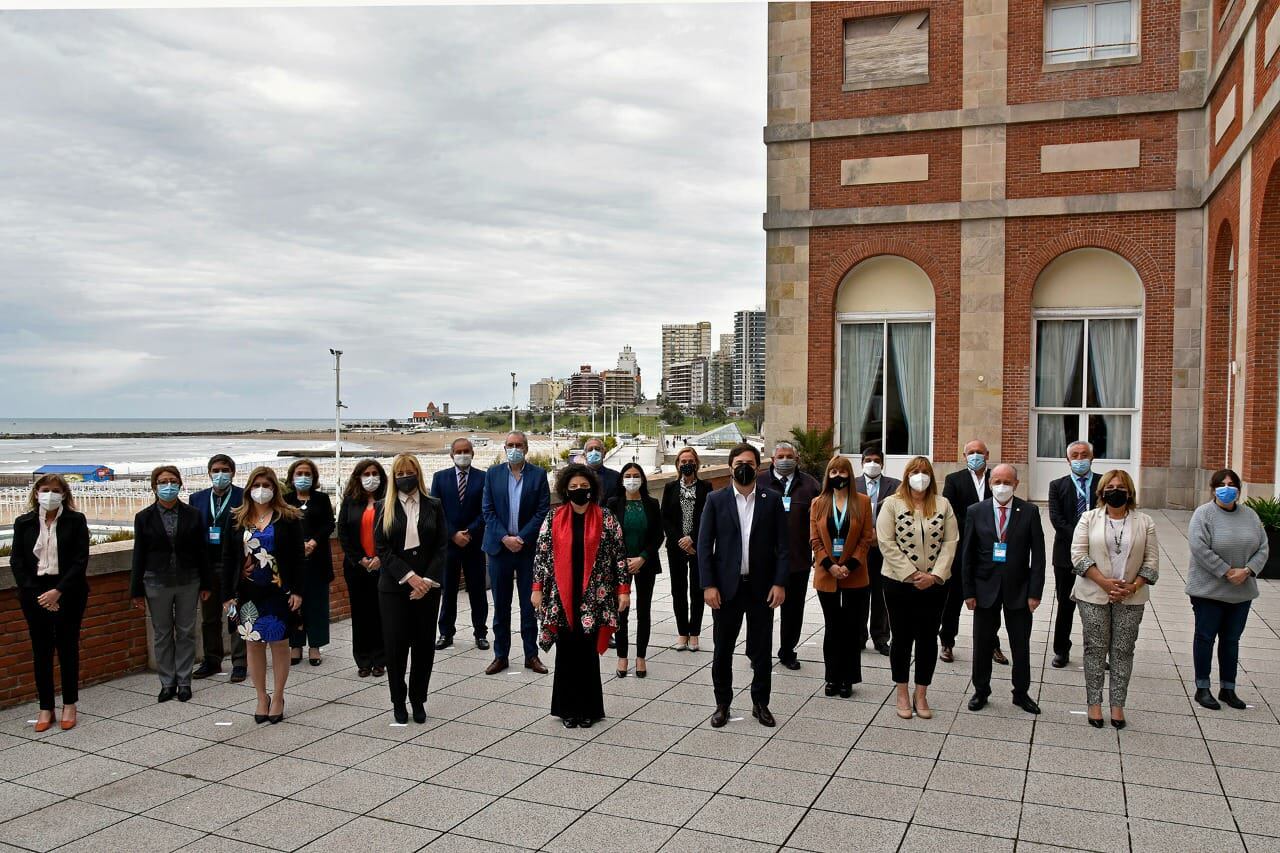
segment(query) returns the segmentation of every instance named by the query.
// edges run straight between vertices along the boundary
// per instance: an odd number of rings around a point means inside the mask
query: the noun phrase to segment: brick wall
[[[813,209],[960,201],[961,129],[948,129],[913,133],[816,140],[811,143],[811,169],[810,198]],[[841,186],[841,160],[913,154],[929,154],[929,179],[925,181],[849,186]]]
[[[1202,398],[1201,467],[1212,470],[1219,468],[1227,457],[1226,439],[1228,368],[1235,346],[1235,327],[1231,321],[1232,309],[1237,297],[1235,273],[1227,269],[1233,248],[1238,252],[1240,172],[1236,169],[1212,197],[1207,207],[1209,243],[1206,258],[1208,265],[1204,320],[1204,376]]]
[[[1009,0],[1008,64],[1008,100],[1010,104],[1091,98],[1153,92],[1177,91],[1179,87],[1179,64],[1181,0],[1142,0],[1139,40],[1141,63],[1112,67],[1046,71],[1043,60],[1044,40],[1044,0]]]
[[[1011,125],[1006,130],[1006,190],[1008,198],[1016,198],[1120,192],[1173,190],[1176,183],[1178,118],[1176,113],[1159,113],[1146,115],[1106,117]],[[1122,140],[1140,138],[1140,165],[1136,168],[1041,174],[1041,146],[1046,145]]]
[[[958,222],[819,228],[811,230],[809,271],[810,281],[808,426],[824,428],[834,423],[834,384],[837,378],[834,356],[835,297],[841,280],[859,262],[878,255],[899,255],[919,265],[933,282],[935,293],[933,459],[938,463],[957,459],[959,356],[959,291],[960,227]]]
[[[1006,219],[1005,246],[1005,329],[1002,457],[1008,461],[1026,463],[1028,458],[1032,368],[1031,364],[1032,292],[1038,275],[1050,261],[1068,250],[1089,247],[1108,249],[1121,255],[1137,269],[1146,293],[1143,323],[1144,351],[1142,390],[1141,457],[1143,467],[1169,465],[1173,360],[1173,270],[1175,250],[1175,214],[1171,210],[1126,214],[1022,218]]]
[[[1257,45],[1255,60],[1255,75],[1254,98],[1255,106],[1259,104],[1270,88],[1280,76],[1280,50],[1278,50],[1269,63],[1265,63],[1265,31],[1276,15],[1280,14],[1280,0],[1263,0],[1256,17]]]
[[[1209,157],[1209,169],[1213,169],[1239,134],[1243,124],[1242,117],[1243,90],[1242,79],[1242,61],[1241,50],[1237,49],[1220,78],[1209,99],[1206,119],[1208,127]],[[1215,142],[1216,128],[1216,118],[1219,111],[1229,97],[1236,99],[1235,116],[1220,139]]]
[[[1213,0],[1210,27],[1212,35],[1212,56],[1215,60],[1223,51],[1226,43],[1248,0]]]
[[[1277,395],[1277,353],[1280,349],[1280,120],[1274,115],[1263,133],[1254,141],[1252,166],[1253,180],[1251,194],[1251,280],[1248,299],[1249,322],[1246,349],[1246,387],[1243,479],[1252,482],[1272,484],[1275,472]]]
[[[962,3],[958,0],[936,0],[932,2],[825,2],[811,4],[812,49],[811,72],[812,87],[811,118],[815,121],[854,117],[960,109],[962,105]],[[929,83],[910,86],[843,92],[844,20],[898,13],[930,9],[929,58]]]

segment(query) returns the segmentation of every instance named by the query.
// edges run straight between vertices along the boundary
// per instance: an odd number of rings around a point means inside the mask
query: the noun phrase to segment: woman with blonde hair
[[[28,511],[14,519],[10,564],[22,610],[27,622],[32,649],[32,661],[40,708],[34,731],[46,732],[54,723],[54,652],[60,665],[63,708],[61,727],[64,731],[75,727],[78,695],[80,629],[89,591],[86,577],[90,540],[86,517],[75,510],[71,490],[62,475],[46,474],[35,481],[28,496]]]
[[[1084,665],[1089,724],[1099,729],[1104,725],[1101,708],[1103,684],[1109,662],[1111,725],[1118,729],[1125,728],[1124,708],[1139,628],[1150,593],[1148,586],[1158,581],[1159,555],[1155,524],[1151,517],[1137,510],[1137,493],[1129,473],[1115,468],[1101,477],[1097,485],[1098,507],[1085,512],[1077,522],[1071,547],[1072,569],[1077,576],[1071,595],[1081,613],[1084,641]]]
[[[856,638],[859,628],[867,623],[870,601],[870,580],[867,564],[868,549],[876,542],[870,499],[852,488],[854,468],[847,457],[836,455],[827,465],[820,493],[810,506],[810,542],[815,566],[813,584],[823,611],[825,626],[823,650],[827,696],[852,697],[853,685],[861,682],[860,648]]]
[[[932,465],[926,457],[916,456],[907,463],[897,492],[883,501],[877,519],[876,534],[883,559],[882,580],[892,633],[890,660],[893,679],[897,687],[896,708],[899,718],[910,719],[914,714],[926,720],[933,716],[926,695],[937,661],[937,638],[945,596],[943,585],[949,579],[960,536],[953,507],[938,491]],[[913,650],[915,658],[915,690],[913,696],[907,689]]]
[[[407,453],[396,456],[391,465],[393,485],[381,503],[375,530],[376,553],[380,563],[378,589],[388,681],[395,722],[408,723],[407,698],[416,724],[426,723],[425,707],[435,656],[435,633],[441,600],[441,589],[447,558],[448,533],[442,503],[429,494],[418,457]],[[404,679],[412,657],[408,683]]]
[[[275,470],[261,465],[251,472],[244,492],[249,499],[233,510],[227,530],[223,532],[222,590],[235,594],[223,604],[246,644],[248,666],[258,699],[254,722],[275,724],[284,720],[284,691],[290,668],[289,635],[298,622],[302,603],[300,592],[305,556],[299,510],[286,503]],[[266,692],[266,652],[269,645],[272,655],[273,693]]]

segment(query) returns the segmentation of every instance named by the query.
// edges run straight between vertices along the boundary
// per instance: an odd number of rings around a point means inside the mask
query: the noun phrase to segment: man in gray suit
[[[870,637],[877,651],[887,657],[890,651],[891,628],[884,599],[881,578],[883,559],[878,545],[873,545],[868,552],[867,566],[870,579]],[[854,479],[856,491],[869,497],[871,502],[874,523],[883,500],[896,492],[900,484],[899,480],[883,475],[884,455],[878,448],[867,448],[862,455],[862,475]],[[861,637],[858,645],[865,649],[867,638],[867,626],[860,626]]]

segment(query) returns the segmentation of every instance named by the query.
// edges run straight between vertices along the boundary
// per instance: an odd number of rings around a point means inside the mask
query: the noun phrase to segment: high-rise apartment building
[[[567,407],[585,409],[602,406],[604,400],[604,380],[601,374],[593,371],[590,365],[581,365],[578,371],[571,375],[564,393]]]
[[[662,329],[662,380],[661,385],[663,393],[668,393],[668,373],[672,364],[679,362],[686,362],[698,357],[709,355],[711,351],[711,325],[709,321],[701,321],[696,323],[682,324],[663,324]]]
[[[742,310],[734,313],[732,401],[733,407],[745,409],[765,399],[766,316],[764,310]]]
[[[552,378],[544,378],[529,385],[529,404],[531,409],[538,410],[546,410],[551,408],[555,401],[559,400],[564,389],[565,381]]]

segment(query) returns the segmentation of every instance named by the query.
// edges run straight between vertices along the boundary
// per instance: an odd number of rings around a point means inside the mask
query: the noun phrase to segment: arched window
[[[1078,439],[1093,443],[1096,457],[1121,468],[1138,462],[1141,339],[1144,287],[1134,267],[1122,257],[1105,249],[1085,248],[1064,253],[1046,266],[1037,280],[1032,297],[1035,321],[1032,436],[1035,458],[1060,468],[1067,444]]]
[[[928,276],[920,267],[903,257],[876,256],[857,265],[842,280],[836,298],[837,375],[836,379],[837,445],[843,453],[857,454],[872,446],[891,456],[929,455],[932,449],[934,288]]]

